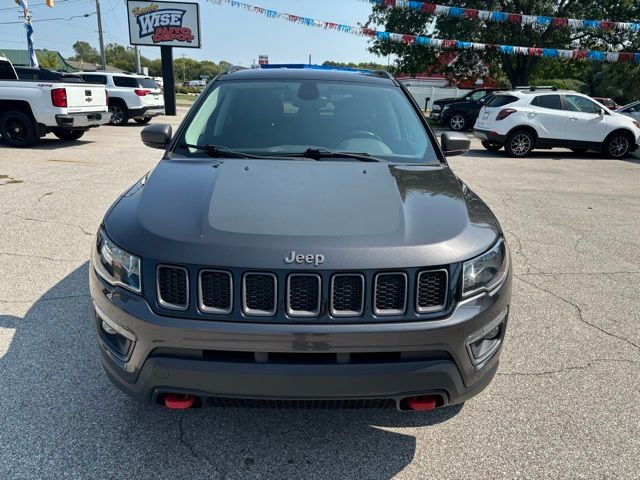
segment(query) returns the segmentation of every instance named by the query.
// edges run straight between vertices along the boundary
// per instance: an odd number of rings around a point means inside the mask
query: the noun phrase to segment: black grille
[[[374,302],[376,314],[387,315],[400,314],[405,311],[406,301],[406,275],[403,273],[386,273],[377,275],[375,283],[375,289]]]
[[[160,305],[166,308],[175,309],[186,309],[188,305],[188,278],[186,269],[181,267],[169,266],[159,266],[157,272],[157,288]]]
[[[302,400],[298,399],[288,400],[252,399],[221,397],[209,397],[208,402],[209,406],[214,407],[247,408],[272,409],[374,409],[395,408],[395,401],[392,399],[355,399],[333,400]]]
[[[232,310],[232,278],[229,272],[213,270],[207,270],[200,273],[200,309],[209,313],[230,313]]]
[[[293,274],[288,279],[287,304],[288,310],[288,314],[294,316],[317,316],[320,312],[320,276],[312,274]]]
[[[244,275],[243,296],[243,306],[245,314],[250,315],[271,315],[275,314],[276,308],[276,279],[275,275],[266,273],[249,273]]]
[[[337,316],[354,316],[361,315],[363,311],[364,289],[364,276],[354,274],[352,275],[335,275],[332,280],[331,303],[331,314]]]
[[[446,303],[448,283],[448,275],[446,270],[439,270],[435,271],[428,271],[419,273],[417,287],[417,301],[416,299],[417,310],[422,313],[436,311],[444,309]]]

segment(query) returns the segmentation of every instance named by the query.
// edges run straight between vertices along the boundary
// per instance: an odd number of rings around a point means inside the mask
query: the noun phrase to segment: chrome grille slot
[[[441,269],[442,270],[425,271],[418,273],[416,292],[416,309],[418,313],[436,312],[444,309],[447,301],[448,281],[448,274],[447,270]]]
[[[175,310],[186,310],[188,307],[189,292],[188,271],[183,267],[163,265],[159,265],[156,272],[157,280],[157,291],[158,303],[165,308]]]
[[[340,317],[359,316],[363,314],[364,304],[364,276],[360,274],[336,274],[331,278],[330,309],[331,316]]]
[[[287,279],[287,312],[289,316],[306,317],[313,317],[318,316],[320,312],[321,292],[321,280],[319,275],[313,274],[290,274]]]
[[[381,273],[376,275],[374,283],[374,313],[377,315],[399,315],[405,313],[406,307],[407,275],[402,272],[392,272],[390,273]]]
[[[198,297],[200,310],[206,313],[225,314],[231,313],[233,306],[233,285],[231,273],[223,270],[202,270],[199,275],[199,286]]]
[[[255,316],[272,316],[276,314],[277,296],[277,279],[275,275],[271,273],[251,272],[243,274],[242,291],[243,311],[246,315]]]

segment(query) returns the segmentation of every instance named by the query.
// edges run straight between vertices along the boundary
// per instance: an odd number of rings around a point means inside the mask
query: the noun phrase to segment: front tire
[[[502,145],[496,144],[491,143],[487,141],[482,141],[481,143],[484,148],[489,151],[495,152],[500,150],[502,147]]]
[[[56,137],[63,141],[75,141],[79,139],[84,135],[85,131],[81,130],[57,130],[53,132]]]
[[[525,130],[521,130],[512,133],[507,139],[505,146],[506,151],[511,157],[522,158],[528,156],[534,148],[535,139],[533,134]]]
[[[449,119],[448,123],[451,130],[456,131],[462,131],[466,130],[468,125],[468,121],[465,115],[461,113],[453,113]]]
[[[631,143],[628,135],[624,133],[615,133],[605,141],[603,148],[604,155],[608,158],[617,159],[621,159],[626,157],[630,151],[631,147]]]
[[[128,113],[126,107],[119,103],[115,103],[109,106],[109,112],[111,113],[111,117],[110,124],[117,126],[125,125],[128,121]]]
[[[4,139],[10,146],[20,148],[25,148],[33,146],[38,142],[39,138],[36,132],[35,122],[30,114],[17,110],[6,112],[0,119],[0,133]]]

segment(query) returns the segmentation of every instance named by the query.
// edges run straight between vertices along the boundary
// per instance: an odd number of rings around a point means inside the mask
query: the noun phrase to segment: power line
[[[18,5],[17,5],[13,7],[8,7],[0,8],[0,11],[4,11],[13,10],[22,11],[22,8]],[[57,0],[58,5],[59,4],[64,3],[64,4],[71,3],[75,3],[80,2],[86,0]],[[46,6],[46,3],[42,2],[44,3],[40,3],[29,5],[29,9],[35,8],[42,7]]]
[[[57,17],[53,18],[39,19],[31,20],[32,23],[36,22],[57,21],[70,21],[77,18],[84,18],[89,17],[96,14],[96,12],[87,13],[82,15],[77,15],[69,17]],[[23,21],[15,21],[11,22],[0,22],[0,25],[19,24],[23,24]]]

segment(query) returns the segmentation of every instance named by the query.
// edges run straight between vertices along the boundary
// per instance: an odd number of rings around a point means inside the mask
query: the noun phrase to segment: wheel
[[[515,157],[526,157],[533,149],[535,140],[533,134],[527,131],[520,130],[513,133],[508,137],[505,145],[505,149],[510,156]]]
[[[467,125],[468,123],[467,119],[465,115],[461,113],[454,113],[450,118],[448,123],[451,130],[458,131],[463,131],[467,129]]]
[[[502,147],[502,145],[496,144],[491,143],[487,141],[481,141],[482,145],[486,150],[491,151],[499,151]]]
[[[53,132],[55,136],[64,141],[76,141],[84,135],[85,131],[83,130],[55,130]]]
[[[111,117],[110,124],[118,126],[125,125],[128,121],[128,113],[126,107],[119,103],[115,103],[109,106],[109,112],[111,113]]]
[[[38,142],[39,138],[36,133],[36,129],[35,124],[30,114],[17,110],[6,112],[0,119],[0,133],[7,143],[13,147],[23,148],[33,146]]]
[[[615,133],[605,141],[603,148],[603,152],[605,156],[609,158],[620,159],[626,157],[630,150],[630,145],[631,145],[629,137],[627,134],[621,132],[619,133]]]
[[[142,118],[135,118],[134,121],[138,124],[147,124],[151,121],[151,117],[144,117]]]
[[[570,148],[570,150],[577,154],[583,154],[587,152],[589,150],[585,148]]]

